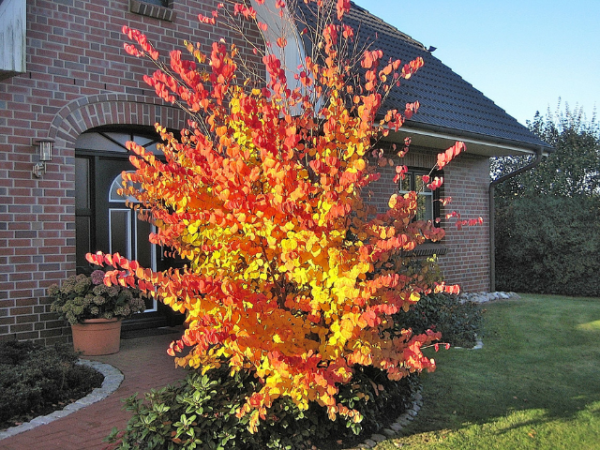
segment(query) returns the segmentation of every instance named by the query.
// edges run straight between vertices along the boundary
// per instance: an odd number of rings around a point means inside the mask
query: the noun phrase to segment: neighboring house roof
[[[541,140],[501,108],[435,57],[419,42],[352,2],[351,12],[344,17],[345,22],[354,28],[357,33],[359,48],[372,43],[372,49],[381,49],[384,53],[384,60],[391,58],[407,62],[421,56],[425,63],[415,76],[393,89],[384,106],[386,110],[394,108],[403,111],[407,102],[419,101],[420,109],[405,125],[398,138],[410,134],[414,143],[431,146],[443,145],[457,139],[465,140],[469,149],[488,156],[509,154],[530,153],[541,148],[545,151],[552,151],[551,146]]]

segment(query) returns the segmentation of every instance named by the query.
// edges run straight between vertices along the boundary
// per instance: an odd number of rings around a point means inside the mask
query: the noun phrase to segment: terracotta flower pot
[[[119,352],[120,344],[121,320],[117,318],[111,319],[88,319],[79,324],[71,325],[72,331],[74,350],[88,356],[113,354]]]

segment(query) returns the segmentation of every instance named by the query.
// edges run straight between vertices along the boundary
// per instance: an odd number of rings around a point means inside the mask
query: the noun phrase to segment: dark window
[[[439,199],[439,189],[434,191],[430,190],[423,181],[423,176],[430,173],[424,170],[409,169],[404,179],[399,182],[399,194],[405,194],[411,191],[416,191],[418,195],[418,208],[416,216],[416,220],[428,220],[435,221],[439,216],[439,202],[435,201]],[[440,176],[439,174],[435,174],[431,176],[431,180],[436,176]]]

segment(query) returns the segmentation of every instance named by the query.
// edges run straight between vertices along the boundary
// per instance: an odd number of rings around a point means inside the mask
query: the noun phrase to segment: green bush
[[[587,296],[594,297],[600,296],[600,285],[597,281],[597,277],[600,272],[600,199],[596,197],[581,196],[567,197],[542,196],[531,198],[515,198],[509,203],[496,209],[496,282],[498,289],[519,292]]]
[[[476,334],[481,334],[482,320],[482,311],[480,305],[476,303],[462,300],[457,295],[441,294],[424,295],[407,313],[398,313],[403,316],[397,319],[396,323],[401,323],[404,328],[411,328],[415,334],[422,334],[428,329],[442,333],[442,341],[453,346],[472,347],[476,344]]]
[[[248,395],[257,390],[257,381],[251,374],[239,373],[232,377],[228,373],[228,367],[212,370],[203,375],[192,370],[182,383],[146,393],[145,402],[135,396],[126,399],[126,409],[134,412],[126,430],[121,432],[115,429],[106,440],[114,444],[114,448],[127,449],[177,449],[184,448],[242,450],[285,449],[310,449],[314,444],[321,448],[335,448],[339,439],[343,440],[345,445],[353,442],[360,431],[371,433],[379,430],[400,415],[408,407],[408,399],[418,381],[417,377],[409,377],[397,382],[389,381],[384,372],[371,368],[361,368],[357,370],[353,383],[342,387],[339,395],[342,403],[361,412],[364,418],[360,424],[345,421],[339,416],[334,423],[328,419],[325,409],[313,403],[307,411],[301,411],[288,399],[277,399],[260,425],[257,433],[251,434],[247,429],[249,416],[238,419],[235,414],[236,410],[243,405]]]
[[[17,422],[28,420],[36,416],[49,413],[74,398],[80,398],[88,394],[94,388],[102,385],[103,376],[91,368],[74,364],[78,358],[68,345],[59,345],[52,347],[45,347],[29,342],[8,341],[0,344],[0,427],[10,426]]]

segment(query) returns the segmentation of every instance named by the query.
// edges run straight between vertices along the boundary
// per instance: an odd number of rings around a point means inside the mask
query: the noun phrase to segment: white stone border
[[[85,360],[79,359],[76,364],[84,365],[94,369],[104,375],[104,380],[100,388],[96,388],[88,395],[66,406],[62,410],[58,410],[48,415],[36,417],[29,422],[8,429],[0,433],[0,440],[7,438],[32,429],[38,426],[46,424],[66,416],[83,408],[104,399],[117,390],[124,378],[123,374],[113,366],[96,361]]]
[[[381,431],[384,434],[374,434],[363,442],[355,447],[344,450],[352,450],[369,449],[374,447],[379,443],[391,438],[398,436],[402,429],[415,419],[423,404],[422,389],[421,385],[410,395],[411,406],[390,425]]]
[[[462,303],[468,302],[483,303],[496,300],[513,299],[518,299],[521,297],[519,295],[513,292],[482,292],[480,293],[463,293],[459,295],[459,297]]]

